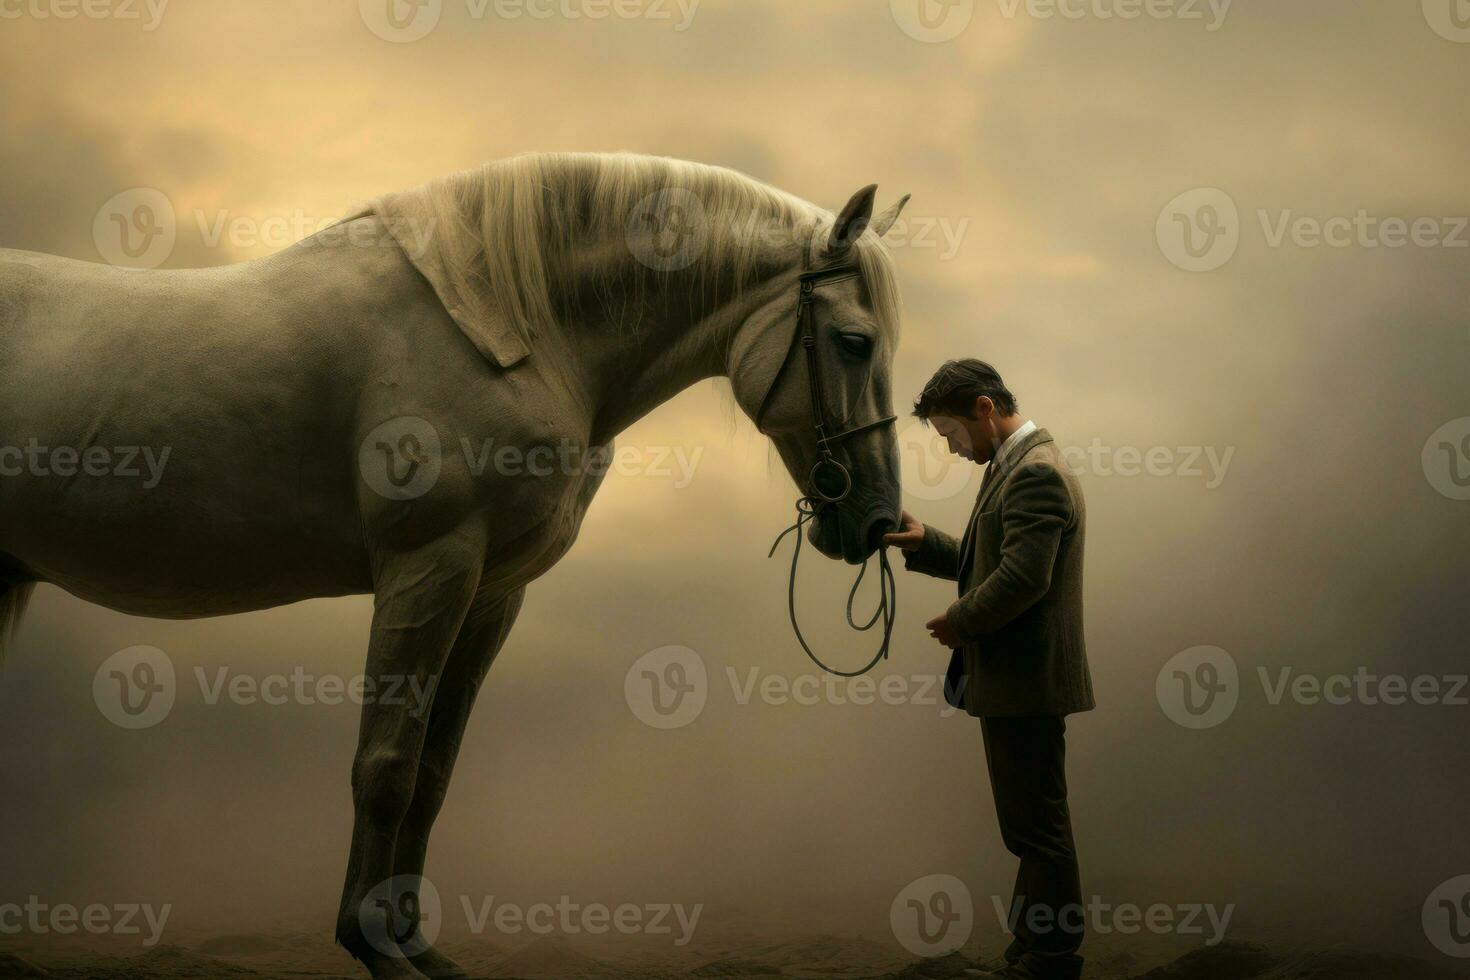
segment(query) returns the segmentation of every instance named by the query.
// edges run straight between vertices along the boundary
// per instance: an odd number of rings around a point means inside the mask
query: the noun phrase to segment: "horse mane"
[[[504,367],[529,353],[537,336],[560,322],[558,283],[566,283],[579,248],[625,241],[626,229],[641,201],[666,191],[691,193],[703,207],[706,240],[682,275],[691,288],[691,311],[699,312],[717,284],[737,298],[757,280],[766,246],[762,230],[774,225],[806,248],[807,263],[819,259],[810,246],[823,244],[834,219],[832,213],[734,170],[671,158],[627,153],[526,153],[447,175],[405,192],[380,198],[374,205],[380,213],[400,212],[398,225],[428,226],[433,233],[404,246],[478,345]],[[637,331],[644,289],[668,288],[668,276],[644,264],[626,246],[602,251],[611,258],[598,266],[597,294],[625,296],[625,309],[609,311],[618,325]],[[866,231],[853,247],[882,329],[898,330],[898,298],[890,257],[875,234]]]

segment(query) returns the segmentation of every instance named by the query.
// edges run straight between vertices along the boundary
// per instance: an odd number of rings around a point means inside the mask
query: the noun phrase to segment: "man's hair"
[[[1002,415],[1008,417],[1016,413],[1018,403],[996,370],[989,363],[973,358],[946,361],[924,387],[914,406],[913,415],[925,421],[937,412],[974,419],[974,405],[977,397],[988,396]]]

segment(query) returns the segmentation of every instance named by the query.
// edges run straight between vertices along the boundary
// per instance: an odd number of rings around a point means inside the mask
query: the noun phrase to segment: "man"
[[[939,642],[953,650],[946,685],[946,699],[979,720],[1003,841],[1020,862],[1011,903],[1013,941],[1005,952],[1006,966],[993,976],[1029,980],[1076,980],[1081,976],[1083,917],[1080,880],[1067,800],[1064,761],[1065,715],[1095,707],[1083,636],[1082,585],[1085,512],[1081,490],[1047,431],[1018,415],[1016,400],[993,367],[974,358],[946,362],[924,388],[912,413],[946,438],[949,450],[978,464],[989,463],[962,542],[904,512],[901,530],[885,535],[885,542],[903,549],[906,568],[958,582],[959,599],[925,625]]]

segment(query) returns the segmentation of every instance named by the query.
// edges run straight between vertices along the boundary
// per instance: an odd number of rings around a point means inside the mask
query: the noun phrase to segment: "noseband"
[[[849,626],[858,631],[867,631],[882,617],[883,639],[873,658],[863,668],[853,671],[836,670],[828,666],[814,653],[801,632],[796,615],[796,573],[804,526],[826,508],[848,497],[853,485],[851,474],[833,454],[830,447],[837,442],[896,421],[896,416],[891,415],[829,434],[816,345],[817,341],[812,306],[816,287],[858,277],[861,271],[855,266],[848,265],[804,273],[800,277],[800,291],[797,309],[797,340],[805,350],[811,402],[819,456],[810,473],[808,491],[796,501],[797,521],[777,537],[768,554],[769,559],[787,534],[796,531],[788,588],[788,605],[790,620],[798,641],[809,658],[826,672],[843,677],[861,676],[887,657],[896,609],[896,582],[884,548],[879,548],[880,595],[878,607],[866,625],[854,622],[852,604],[867,568],[866,558],[849,594],[846,606],[846,616]]]

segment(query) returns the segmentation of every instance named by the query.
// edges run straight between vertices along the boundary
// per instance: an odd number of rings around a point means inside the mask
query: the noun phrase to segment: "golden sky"
[[[1416,916],[1425,893],[1466,866],[1465,707],[1270,703],[1257,672],[1445,674],[1463,670],[1468,503],[1440,490],[1422,458],[1433,433],[1470,413],[1470,333],[1466,313],[1470,42],[1434,1],[1348,4],[1333,0],[1156,3],[1127,19],[1128,0],[972,0],[931,33],[908,2],[632,2],[633,16],[595,17],[596,0],[431,2],[424,37],[396,41],[385,0],[94,2],[85,16],[65,0],[0,0],[0,245],[101,261],[93,221],[117,193],[156,188],[178,215],[170,266],[221,264],[268,255],[371,196],[527,150],[635,150],[730,166],[833,209],[873,181],[882,207],[910,192],[908,238],[894,247],[907,309],[894,380],[899,415],[944,358],[976,355],[997,364],[1029,416],[1088,459],[1088,640],[1099,709],[1069,721],[1073,804],[1087,886],[1234,898],[1251,924],[1307,907],[1323,932]],[[740,703],[738,679],[811,673],[785,622],[785,561],[764,548],[790,520],[794,488],[717,381],[698,384],[627,431],[619,444],[676,447],[698,460],[692,481],[650,475],[610,477],[568,558],[535,585],[482,696],[429,863],[443,890],[613,900],[622,893],[726,905],[793,921],[882,929],[891,895],[916,876],[947,870],[982,895],[1009,893],[1011,864],[996,836],[976,723],[921,704]],[[352,707],[204,705],[195,685],[159,727],[124,733],[97,713],[92,675],[113,652],[138,643],[164,648],[181,672],[352,674],[361,669],[370,600],[327,600],[226,619],[174,624],[115,615],[43,586],[0,682],[1,820],[0,901],[12,892],[176,902],[178,922],[332,911],[348,844]],[[1241,706],[1217,729],[1186,731],[1159,710],[1155,678],[1174,654],[1203,644],[1228,650],[1242,672]],[[643,725],[624,701],[624,676],[640,655],[671,643],[694,649],[710,670],[709,705],[676,732]],[[981,475],[923,455],[928,433],[904,425],[907,509],[958,534]],[[951,600],[951,585],[900,573],[897,639],[884,673],[912,680],[942,670],[946,657],[921,628]],[[803,574],[815,630],[833,659],[857,663],[869,648],[837,628],[850,569],[812,563]],[[1236,250],[1192,258],[1170,234],[1225,201]],[[1124,475],[1131,451],[1155,451],[1156,471]],[[1419,240],[1393,245],[1393,224],[1424,221]]]

